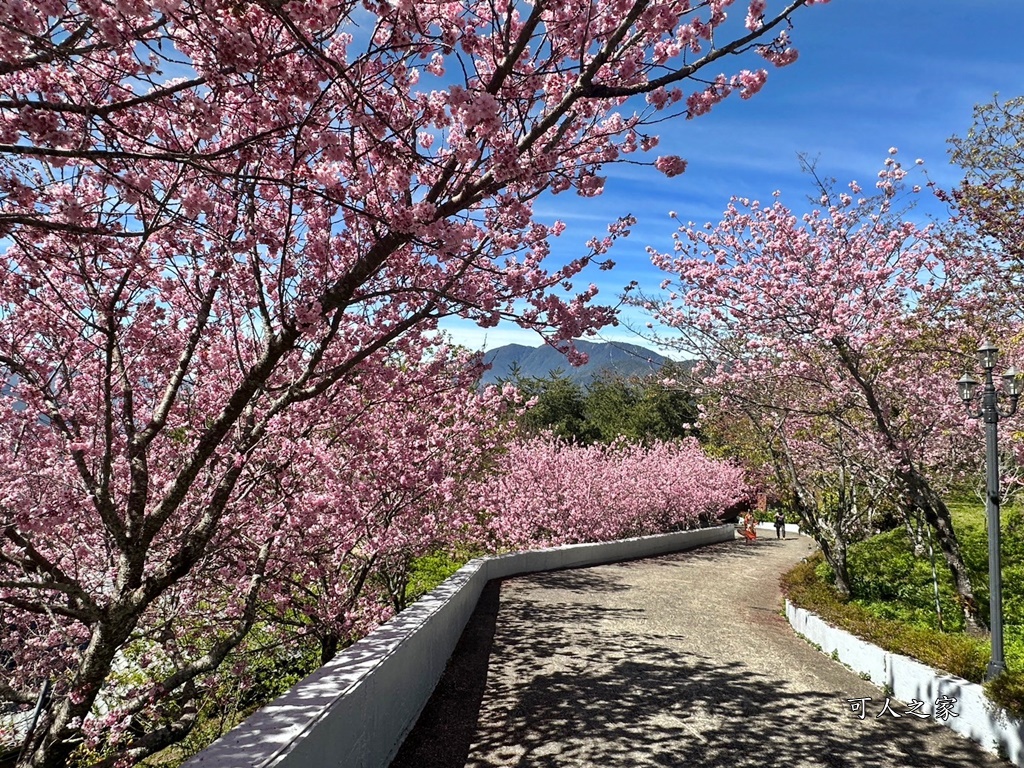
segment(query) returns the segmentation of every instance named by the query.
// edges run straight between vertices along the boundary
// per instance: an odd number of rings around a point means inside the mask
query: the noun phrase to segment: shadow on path
[[[592,568],[576,568],[528,574],[529,581],[532,587],[548,589],[582,595],[606,594],[629,591],[633,586],[620,579],[612,578],[608,571],[597,571]],[[617,566],[627,566],[640,561],[636,560],[625,560],[606,566],[611,569]]]
[[[595,591],[629,589],[612,565],[597,571],[535,575],[515,584],[489,583],[436,692],[390,768],[519,768],[577,766],[608,768],[647,766],[815,766],[850,768],[866,766],[909,766],[950,767],[1003,764],[971,742],[944,731],[936,723],[909,718],[875,717],[884,697],[877,691],[863,721],[854,715],[845,699],[855,697],[858,680],[851,672],[850,691],[795,689],[786,676],[743,661],[723,661],[712,656],[715,638],[693,636],[704,631],[680,621],[668,632],[637,632],[650,608],[597,605]],[[659,559],[651,564],[687,567],[722,556],[722,552],[699,551]],[[730,554],[746,562],[745,547],[733,547]],[[562,598],[584,594],[577,603]]]
[[[476,733],[481,703],[486,689],[487,673],[500,601],[500,581],[495,580],[487,583],[440,680],[413,729],[405,739],[397,755],[390,764],[390,768],[430,768],[434,766],[464,766]]]

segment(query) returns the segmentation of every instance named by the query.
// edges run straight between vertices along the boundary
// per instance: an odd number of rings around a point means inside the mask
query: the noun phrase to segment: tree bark
[[[817,511],[798,498],[794,498],[793,504],[801,519],[802,524],[818,545],[826,562],[833,571],[835,582],[835,589],[843,599],[847,600],[851,596],[850,579],[847,561],[847,544],[838,524],[835,528],[834,535],[830,537],[823,529]]]
[[[856,353],[848,346],[844,339],[836,337],[831,341],[842,362],[864,394],[866,403],[880,433],[894,456],[899,458],[902,465],[895,475],[912,503],[920,509],[929,525],[936,531],[940,546],[954,582],[958,602],[964,617],[965,629],[971,633],[982,633],[986,628],[980,617],[969,574],[964,563],[949,511],[941,497],[932,487],[929,481],[913,464],[911,457],[901,448],[871,380],[862,373]]]
[[[333,659],[337,654],[340,643],[339,637],[333,633],[329,633],[319,639],[320,649],[320,665],[323,666]]]
[[[978,604],[975,598],[969,573],[964,562],[949,510],[940,495],[936,493],[927,480],[912,468],[900,474],[900,479],[907,489],[911,502],[923,513],[925,520],[936,533],[939,545],[952,577],[957,596],[957,601],[964,618],[965,631],[972,634],[981,634],[988,630],[980,616]]]

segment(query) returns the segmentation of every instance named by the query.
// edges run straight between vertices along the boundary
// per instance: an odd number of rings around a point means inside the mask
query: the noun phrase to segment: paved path
[[[778,575],[812,550],[808,539],[761,539],[751,545],[735,542],[648,560],[514,578],[489,585],[442,682],[391,768],[637,768],[644,766],[827,766],[831,767],[978,766],[1009,765],[936,723],[912,718],[875,717],[886,701],[882,691],[796,637],[781,612]],[[870,697],[863,721],[852,712],[846,699]]]

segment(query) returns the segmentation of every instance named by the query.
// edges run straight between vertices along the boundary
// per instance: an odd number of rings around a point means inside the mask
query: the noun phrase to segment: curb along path
[[[781,540],[763,537],[750,546],[738,541],[647,560],[517,577],[488,585],[442,682],[390,768],[480,768],[690,766],[989,766],[1009,765],[933,721],[882,713],[885,694],[795,635],[782,614],[778,575],[812,551],[808,538]],[[869,699],[861,720],[846,699]],[[901,715],[907,707],[892,701],[892,710]],[[932,701],[921,709],[933,712]]]

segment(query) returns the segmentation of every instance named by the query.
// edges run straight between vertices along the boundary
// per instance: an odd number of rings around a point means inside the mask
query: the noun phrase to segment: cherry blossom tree
[[[1003,101],[995,98],[992,102],[975,106],[972,125],[964,135],[950,138],[950,160],[964,170],[964,180],[948,195],[969,227],[968,231],[999,252],[1004,269],[991,287],[997,288],[1010,281],[1019,295],[1021,262],[1024,257],[1024,231],[1021,227],[1021,214],[1024,203],[1024,165],[1020,153],[1021,138],[1024,133],[1024,96]],[[956,230],[956,234],[963,235],[963,230]]]
[[[949,139],[951,161],[962,168],[964,176],[960,184],[943,196],[955,209],[954,225],[946,231],[947,248],[969,252],[979,273],[979,300],[973,321],[978,330],[978,341],[987,338],[998,345],[1005,360],[1021,360],[1021,300],[1024,271],[1024,230],[1020,213],[1024,204],[1024,163],[1020,154],[1021,138],[1024,133],[1024,97],[1001,100],[996,96],[991,102],[975,106],[972,124],[965,134]],[[1002,434],[1014,437],[1001,453],[1004,494],[1008,495],[1021,488],[1021,468],[1024,464],[1024,445],[1017,430],[1003,429]],[[979,495],[984,494],[983,481],[978,487]],[[983,470],[978,470],[974,477],[983,477]]]
[[[471,359],[436,348],[418,362],[406,354],[386,365],[362,368],[359,378],[339,384],[321,399],[300,403],[274,425],[274,434],[252,449],[239,476],[239,495],[225,507],[218,529],[192,566],[150,604],[120,648],[97,694],[98,710],[83,722],[81,749],[97,757],[129,757],[169,731],[185,733],[196,719],[220,704],[210,700],[232,677],[244,679],[267,655],[247,637],[256,626],[263,641],[293,644],[295,656],[312,639],[326,659],[341,641],[380,622],[393,610],[381,586],[383,573],[396,577],[407,560],[465,527],[466,508],[459,497],[460,481],[486,458],[507,401],[492,388],[480,394],[464,386],[459,377],[475,378]],[[58,690],[75,666],[83,639],[81,624],[65,611],[55,610],[16,626],[0,640],[5,657],[18,660],[7,683],[13,688],[43,677],[51,679]],[[84,516],[72,518],[72,529],[28,530],[65,576],[102,595],[119,565],[114,552]],[[75,491],[63,478],[64,466],[19,481],[25,498],[46,500],[56,484],[65,486],[67,513],[75,510]],[[24,409],[21,450],[46,450],[45,442],[32,439],[31,429],[46,435],[51,427]],[[11,605],[32,607],[24,581],[5,595]],[[179,433],[156,460],[172,463],[186,436]],[[63,583],[46,582],[35,589],[59,589]],[[174,540],[158,545],[173,552]],[[40,525],[52,525],[52,518],[41,517]],[[5,478],[14,485],[14,467]]]
[[[769,13],[765,0],[753,0],[730,22],[731,0],[422,3],[186,0],[68,3],[6,4],[0,26],[0,358],[7,380],[0,428],[11,453],[1,472],[0,594],[13,666],[4,661],[0,698],[29,705],[46,678],[54,692],[22,757],[27,766],[64,766],[77,746],[105,730],[103,760],[136,762],[185,736],[193,726],[205,682],[250,632],[277,576],[297,524],[289,482],[304,465],[322,473],[327,460],[308,463],[302,447],[331,422],[343,441],[373,416],[343,393],[425,360],[437,319],[458,314],[488,327],[506,317],[559,343],[613,320],[611,309],[594,305],[596,287],[571,288],[589,264],[608,266],[608,249],[631,225],[627,216],[568,263],[546,266],[552,242],[565,225],[535,219],[532,203],[545,193],[600,194],[602,166],[655,149],[651,124],[670,114],[699,117],[732,92],[749,98],[765,83],[756,61],[784,65],[796,58],[788,37],[791,14],[812,0],[795,0]],[[144,638],[161,646],[151,666],[167,674],[134,689],[132,648]],[[214,615],[217,630],[189,632],[187,653],[173,660],[175,627],[201,626]],[[656,157],[652,164],[670,176],[686,167],[679,157]],[[743,59],[733,74],[721,72],[731,55]],[[115,724],[103,713],[128,712]]]
[[[718,514],[749,493],[743,468],[731,462],[707,457],[693,437],[677,442],[656,441],[647,446],[623,441],[582,446],[549,435],[518,441],[509,447],[492,475],[477,490],[493,548],[504,549],[598,541],[687,529],[711,523]]]
[[[840,192],[823,188],[819,207],[800,217],[777,200],[765,206],[755,200],[733,198],[717,226],[684,225],[679,229],[673,254],[652,252],[652,261],[671,275],[662,286],[669,294],[665,300],[641,302],[711,364],[706,386],[753,408],[772,414],[789,441],[814,435],[816,461],[831,462],[833,477],[852,468],[875,484],[894,482],[897,493],[922,514],[935,531],[958,593],[967,627],[980,624],[972,586],[942,493],[942,478],[965,453],[953,449],[968,435],[968,420],[951,386],[976,342],[965,321],[974,306],[972,275],[958,253],[943,251],[931,230],[896,218],[894,206],[907,175],[893,151],[876,180],[878,195],[868,198],[856,182]]]
[[[357,409],[372,414],[372,419],[359,418],[343,431],[329,427],[300,450],[305,457],[293,479],[290,510],[297,520],[274,556],[280,567],[270,621],[290,627],[300,643],[305,636],[315,637],[322,663],[328,661],[346,643],[361,636],[405,606],[405,593],[412,560],[436,549],[480,544],[481,534],[475,496],[469,490],[473,483],[483,482],[510,427],[509,408],[518,409],[518,394],[508,385],[503,392],[492,386],[480,393],[460,386],[438,387],[418,371],[416,377],[401,376],[370,402],[359,396]]]
[[[842,431],[836,428],[833,417],[803,412],[776,404],[796,401],[795,389],[800,387],[800,381],[751,378],[731,381],[728,386],[712,386],[702,401],[702,430],[717,449],[737,458],[757,480],[758,484],[799,517],[801,529],[814,538],[833,573],[835,587],[840,594],[850,595],[850,581],[846,558],[848,545],[862,537],[869,528],[876,495],[871,492],[872,471],[850,471],[857,455],[850,456]]]

